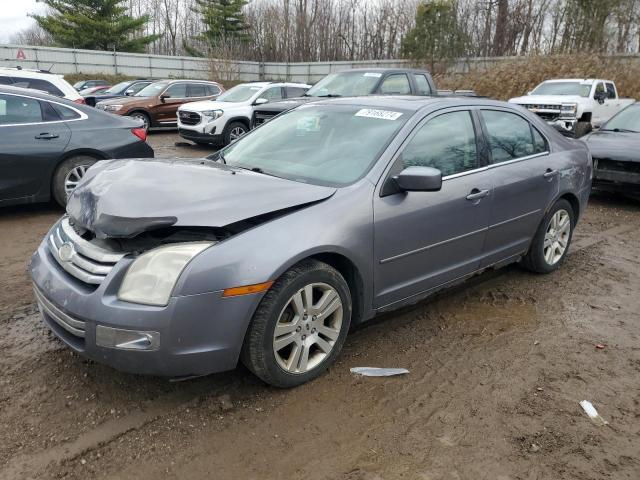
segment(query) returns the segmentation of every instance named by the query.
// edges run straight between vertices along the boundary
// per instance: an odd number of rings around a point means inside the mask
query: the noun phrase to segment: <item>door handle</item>
[[[466,196],[466,200],[473,201],[481,199],[489,195],[489,190],[481,190],[477,188],[474,188],[470,193],[470,194]]]
[[[35,139],[42,139],[47,140],[52,139],[59,138],[59,135],[55,134],[47,133],[42,133],[36,136],[35,135]]]
[[[547,169],[545,173],[543,175],[544,178],[549,179],[554,177],[558,175],[559,173],[559,171],[557,170]]]

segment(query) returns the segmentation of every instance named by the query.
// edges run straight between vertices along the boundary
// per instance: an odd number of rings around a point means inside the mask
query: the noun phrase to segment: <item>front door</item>
[[[375,308],[381,308],[425,292],[475,271],[480,265],[489,218],[492,187],[491,177],[479,164],[475,123],[469,110],[455,110],[433,115],[412,133],[395,162],[392,172],[397,172],[409,166],[428,166],[440,169],[443,175],[442,190],[435,192],[400,192],[385,194],[385,189],[374,197],[374,256]],[[394,181],[389,177],[386,182]]]
[[[172,125],[177,123],[177,108],[187,101],[187,83],[175,83],[167,87],[160,97],[165,97],[154,108],[157,122],[161,125]]]
[[[32,196],[38,193],[50,180],[49,175],[53,163],[61,157],[69,141],[71,133],[65,123],[59,120],[47,122],[46,111],[47,103],[31,97],[11,94],[0,94],[0,202]]]
[[[547,141],[541,133],[524,118],[513,112],[496,109],[484,109],[479,111],[489,148],[489,171],[492,175],[494,188],[490,219],[486,242],[486,254],[482,268],[523,253],[527,250],[547,207],[558,194],[560,169],[557,159],[550,155]]]

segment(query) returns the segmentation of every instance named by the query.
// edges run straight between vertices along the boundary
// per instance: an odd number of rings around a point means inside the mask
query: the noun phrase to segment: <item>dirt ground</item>
[[[547,276],[532,275],[515,266],[487,274],[417,306],[390,314],[351,332],[339,361],[319,380],[287,392],[266,387],[244,369],[181,383],[124,374],[78,357],[56,340],[39,321],[25,270],[28,258],[61,210],[49,204],[0,210],[0,479],[56,478],[75,479],[206,479],[467,480],[640,479],[640,203],[613,196],[594,196],[577,230],[570,257],[559,271]],[[158,156],[200,156],[207,149],[174,147],[175,134],[163,133],[150,136]],[[353,366],[406,367],[410,374],[391,378],[361,378],[348,373]],[[609,425],[592,422],[579,407],[580,400],[590,400]]]

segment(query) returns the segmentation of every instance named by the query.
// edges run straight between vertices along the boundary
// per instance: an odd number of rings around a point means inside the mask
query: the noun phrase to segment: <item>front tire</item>
[[[235,142],[242,136],[246,134],[250,130],[244,123],[240,122],[232,122],[224,128],[223,134],[224,146],[228,145]]]
[[[575,213],[570,203],[564,199],[559,199],[546,214],[537,231],[531,244],[529,251],[522,261],[522,265],[529,270],[538,273],[549,273],[556,270],[564,261],[569,249],[575,224]]]
[[[347,283],[339,272],[327,264],[312,260],[307,260],[295,266],[283,274],[266,294],[259,305],[245,338],[241,357],[244,364],[257,376],[270,385],[282,388],[291,388],[317,378],[334,362],[344,343],[349,329],[352,312],[351,294]]]
[[[60,164],[53,175],[52,184],[52,194],[54,199],[60,206],[65,207],[67,202],[68,197],[78,184],[85,174],[87,169],[97,162],[96,158],[84,155],[79,155],[68,158]]]

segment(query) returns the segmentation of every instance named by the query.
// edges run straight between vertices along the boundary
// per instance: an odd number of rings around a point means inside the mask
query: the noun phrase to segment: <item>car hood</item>
[[[279,112],[289,110],[312,101],[327,100],[323,97],[299,97],[297,98],[293,98],[261,105],[255,108],[256,110],[263,111],[277,111]]]
[[[179,110],[183,110],[195,112],[200,112],[208,110],[214,110],[218,109],[226,111],[224,112],[230,111],[244,107],[246,108],[247,104],[246,102],[237,103],[231,102],[207,101],[199,101],[197,102],[191,102],[183,105],[179,107]]]
[[[627,161],[640,162],[640,133],[615,132],[611,131],[597,131],[583,137],[588,146],[593,158],[604,159],[608,159],[620,161]]]
[[[129,238],[149,230],[171,226],[192,227],[225,227],[238,222],[303,206],[329,198],[336,192],[335,188],[311,185],[226,166],[206,159],[148,159],[121,160],[101,161],[88,170],[82,182],[70,195],[67,206],[67,212],[79,225],[92,231],[100,238]]]
[[[581,103],[586,100],[584,97],[563,95],[531,95],[527,96],[523,96],[509,99],[509,102],[519,104],[534,104],[538,105],[543,104],[551,104],[574,103]]]

